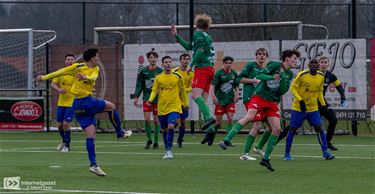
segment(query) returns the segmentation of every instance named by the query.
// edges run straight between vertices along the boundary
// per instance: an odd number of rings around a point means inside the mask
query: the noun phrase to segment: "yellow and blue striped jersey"
[[[182,79],[182,76],[175,72],[167,74],[163,73],[159,75],[155,78],[150,97],[148,101],[152,102],[154,98],[158,95],[158,115],[165,115],[174,112],[182,113],[182,106],[186,107],[186,94]]]
[[[71,107],[72,105],[74,100],[74,96],[73,95],[70,91],[74,82],[74,77],[70,75],[65,75],[67,76],[63,76],[57,77],[52,79],[52,82],[59,85],[59,87],[65,89],[66,91],[66,92],[62,94],[62,93],[59,94],[57,106]]]
[[[44,80],[51,79],[57,77],[66,75],[70,75],[74,77],[74,82],[72,87],[70,91],[74,96],[76,98],[82,98],[87,96],[91,96],[93,93],[93,89],[95,86],[95,82],[98,76],[99,72],[99,67],[97,66],[91,68],[89,67],[84,63],[74,63],[74,64],[51,73],[46,75],[41,78]],[[87,79],[85,80],[80,80],[75,76],[78,74],[82,74],[86,75]]]
[[[178,68],[173,69],[173,72],[179,73],[182,77],[182,79],[186,94],[186,100],[185,104],[188,106],[189,103],[188,102],[189,98],[188,100],[188,93],[192,91],[192,81],[194,74],[194,73],[190,71],[189,73],[186,71],[182,71],[181,72],[180,67],[176,67]]]
[[[324,74],[320,71],[315,75],[311,75],[309,70],[304,70],[299,73],[293,81],[290,90],[293,96],[294,96],[293,101],[292,109],[297,111],[301,111],[300,109],[300,105],[299,101],[302,100],[305,102],[307,111],[308,112],[318,111],[318,100],[324,106],[326,105],[324,99],[323,94]]]

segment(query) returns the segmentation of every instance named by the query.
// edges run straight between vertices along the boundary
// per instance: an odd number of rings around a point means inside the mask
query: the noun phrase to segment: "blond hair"
[[[209,15],[205,14],[199,14],[195,16],[195,18],[194,22],[197,28],[204,29],[205,29],[209,28],[212,23],[212,19]]]
[[[319,59],[319,63],[321,60],[327,59],[329,63],[329,58],[325,56],[321,56]]]

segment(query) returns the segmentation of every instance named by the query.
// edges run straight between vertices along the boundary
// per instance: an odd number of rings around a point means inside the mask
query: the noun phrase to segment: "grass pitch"
[[[107,174],[107,177],[97,177],[88,171],[88,160],[85,145],[85,137],[82,132],[72,132],[72,151],[68,153],[62,153],[55,150],[59,140],[59,135],[55,132],[1,132],[0,137],[0,182],[6,177],[21,177],[21,184],[21,190],[6,190],[1,185],[0,193],[136,193],[270,193],[375,193],[375,137],[334,136],[335,144],[339,148],[333,161],[322,160],[320,148],[315,135],[296,136],[292,149],[293,161],[283,161],[285,140],[275,147],[271,161],[276,171],[271,173],[259,164],[260,157],[256,156],[258,161],[239,161],[245,139],[245,135],[240,134],[233,139],[235,147],[231,147],[224,151],[217,144],[224,136],[218,135],[213,146],[201,145],[202,134],[186,135],[183,148],[173,147],[174,160],[161,159],[164,152],[161,137],[159,137],[161,146],[158,150],[144,150],[145,134],[135,134],[125,141],[117,141],[114,134],[102,133],[97,134],[96,149],[98,163]],[[56,181],[51,190],[43,191],[28,190],[22,183],[26,181]]]

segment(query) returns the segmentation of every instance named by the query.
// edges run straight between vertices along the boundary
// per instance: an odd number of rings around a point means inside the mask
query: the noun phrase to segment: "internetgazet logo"
[[[20,177],[7,177],[2,180],[4,180],[3,185],[4,189],[20,190]]]

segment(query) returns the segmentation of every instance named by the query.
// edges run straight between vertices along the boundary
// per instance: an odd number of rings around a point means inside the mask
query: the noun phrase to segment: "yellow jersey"
[[[176,67],[178,68],[173,69],[173,72],[179,73],[182,77],[182,79],[186,94],[186,101],[185,103],[188,107],[189,101],[188,103],[189,98],[188,97],[188,93],[192,91],[192,81],[194,74],[194,73],[190,71],[189,73],[186,71],[182,71],[181,72],[180,67]]]
[[[172,71],[172,73],[168,74],[163,73],[156,76],[152,89],[150,97],[148,101],[152,102],[154,98],[158,95],[158,115],[165,115],[174,112],[182,113],[182,106],[186,107],[186,94],[181,75]]]
[[[311,75],[308,69],[303,71],[299,72],[296,77],[293,81],[290,90],[293,96],[293,102],[292,109],[297,111],[301,111],[300,109],[300,105],[299,101],[302,100],[305,102],[307,111],[308,112],[318,111],[318,99],[322,106],[326,105],[324,100],[323,93],[324,75],[322,72],[318,71],[316,75]]]
[[[72,93],[70,91],[74,82],[74,77],[70,75],[65,75],[67,76],[63,76],[57,77],[52,79],[52,82],[59,85],[59,87],[65,89],[66,91],[64,94],[60,93],[58,98],[58,102],[57,104],[58,106],[71,107],[73,103],[74,99],[74,97]]]
[[[95,86],[95,82],[98,76],[99,72],[99,67],[97,66],[91,68],[89,67],[84,63],[75,63],[52,73],[42,76],[42,80],[52,79],[53,78],[66,75],[70,75],[74,77],[74,82],[70,91],[74,96],[76,98],[81,98],[85,97],[90,96],[93,94],[93,89]],[[85,80],[80,80],[75,76],[78,74],[83,74],[85,75],[87,79]]]

